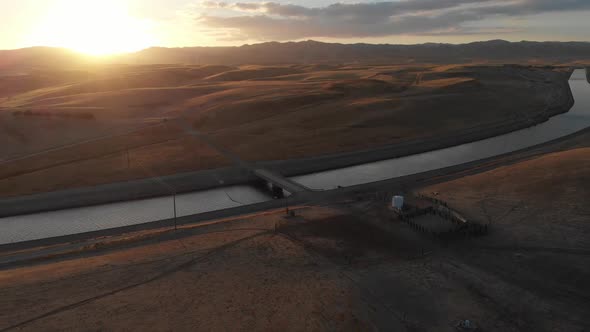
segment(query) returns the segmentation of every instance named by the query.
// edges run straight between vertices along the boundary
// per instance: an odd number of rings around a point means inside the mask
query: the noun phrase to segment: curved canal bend
[[[292,180],[310,188],[318,190],[327,190],[373,182],[440,169],[488,158],[516,151],[554,140],[577,132],[590,126],[590,86],[587,79],[585,70],[577,68],[572,75],[569,82],[575,102],[569,112],[555,116],[548,121],[538,125],[491,138],[447,148],[414,155],[310,174],[290,178]]]
[[[290,179],[312,189],[327,190],[390,179],[462,164],[516,151],[560,138],[590,127],[590,85],[587,80],[585,69],[576,69],[569,81],[575,103],[569,112],[552,117],[549,121],[533,127],[479,141],[430,152],[294,177]],[[0,245],[17,243],[144,224],[162,220],[168,220],[174,217],[174,202],[171,196],[139,200],[10,217],[0,218]],[[247,185],[240,185],[195,192],[176,196],[176,212],[178,217],[189,216],[259,203],[273,199],[265,192]]]

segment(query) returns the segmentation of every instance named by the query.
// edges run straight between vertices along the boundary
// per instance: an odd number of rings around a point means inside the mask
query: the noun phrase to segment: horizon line
[[[135,51],[115,53],[97,56],[108,56],[128,54],[132,54],[151,49],[176,49],[199,48],[236,48],[268,44],[293,44],[314,42],[320,44],[343,45],[361,45],[384,46],[410,46],[433,45],[451,45],[455,46],[468,45],[477,43],[496,42],[503,42],[511,44],[524,43],[590,43],[590,40],[581,41],[575,40],[566,41],[548,40],[539,41],[537,40],[529,40],[511,41],[499,38],[497,39],[491,39],[460,43],[444,42],[429,42],[409,44],[381,43],[351,42],[352,43],[338,42],[328,42],[311,39],[294,41],[267,41],[255,43],[247,43],[239,45],[217,46],[202,46],[198,45],[186,46],[161,46],[155,45],[146,47]],[[88,54],[76,50],[70,47],[60,46],[38,45],[15,48],[0,49],[0,51],[15,51],[39,48],[56,49],[68,50],[77,53],[88,55]]]

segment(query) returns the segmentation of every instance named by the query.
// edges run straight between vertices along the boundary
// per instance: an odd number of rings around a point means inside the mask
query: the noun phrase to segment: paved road
[[[290,180],[278,174],[265,169],[255,169],[254,174],[260,178],[281,188],[287,191],[292,194],[300,193],[301,192],[310,191],[310,189],[300,184]]]

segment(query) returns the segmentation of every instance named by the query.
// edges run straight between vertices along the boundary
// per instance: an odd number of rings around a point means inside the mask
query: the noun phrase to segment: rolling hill
[[[510,42],[499,40],[463,44],[438,44],[432,43],[413,45],[336,44],[313,41],[279,43],[272,42],[234,47],[196,47],[174,48],[154,47],[134,53],[98,58],[87,57],[65,49],[42,47],[38,47],[16,50],[0,51],[0,74],[4,72],[18,72],[28,68],[47,67],[57,68],[85,66],[89,64],[103,63],[134,64],[180,64],[235,65],[254,64],[263,65],[282,64],[365,63],[375,64],[384,63],[455,63],[476,62],[549,63],[587,63],[590,58],[590,42]]]

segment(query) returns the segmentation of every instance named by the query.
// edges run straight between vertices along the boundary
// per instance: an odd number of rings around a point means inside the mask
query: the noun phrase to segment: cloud
[[[257,3],[242,3],[238,2],[240,3],[236,3],[231,6],[232,8],[243,11],[256,11],[260,9],[261,7],[261,5]]]
[[[232,35],[260,40],[285,40],[318,37],[348,38],[353,37],[379,37],[405,34],[410,35],[468,34],[487,33],[495,31],[510,31],[510,29],[480,29],[469,27],[467,23],[476,22],[490,17],[501,16],[518,16],[558,11],[590,9],[590,0],[403,0],[399,1],[360,3],[336,3],[322,7],[307,7],[299,5],[270,2],[242,2],[232,3],[207,1],[204,6],[210,8],[222,8],[232,11],[232,15],[222,16],[203,15],[199,18],[200,22],[211,27],[233,31]]]
[[[204,8],[224,8],[229,5],[228,4],[224,2],[210,1],[204,1],[200,3],[200,6]]]

